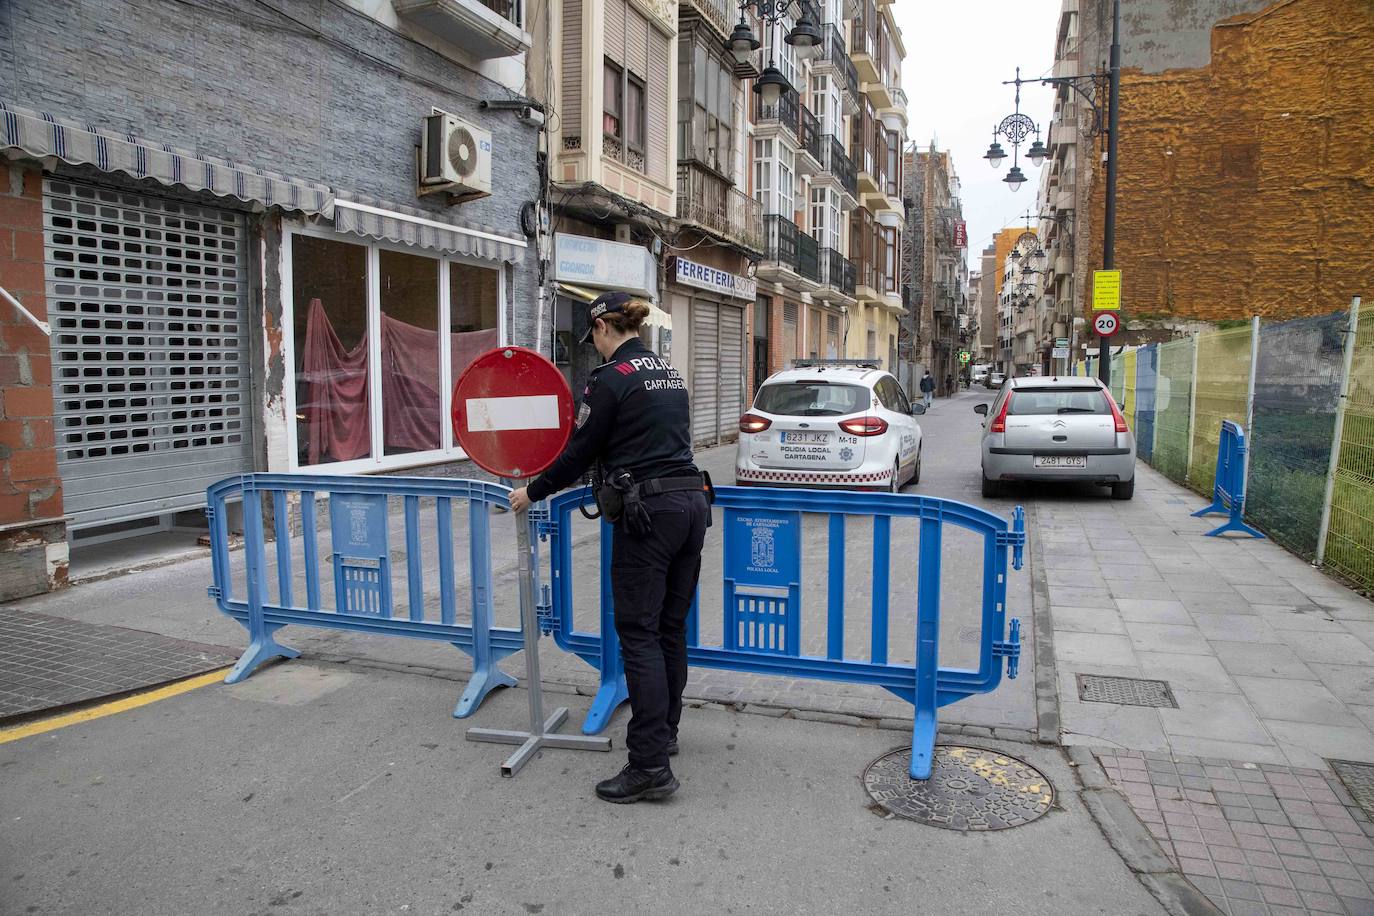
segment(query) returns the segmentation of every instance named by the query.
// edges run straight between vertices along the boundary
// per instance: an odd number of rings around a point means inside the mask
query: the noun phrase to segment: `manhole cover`
[[[1135,706],[1178,708],[1167,681],[1077,674],[1080,700],[1087,702],[1096,702]]]
[[[1029,823],[1047,812],[1054,802],[1054,790],[1046,777],[1022,760],[984,749],[959,746],[936,745],[931,779],[924,781],[910,779],[911,748],[899,748],[875,760],[864,773],[865,788],[880,806],[894,815],[942,828],[965,831],[1001,830]]]
[[[1374,816],[1374,764],[1346,760],[1328,759],[1328,762],[1355,801],[1365,812]]]

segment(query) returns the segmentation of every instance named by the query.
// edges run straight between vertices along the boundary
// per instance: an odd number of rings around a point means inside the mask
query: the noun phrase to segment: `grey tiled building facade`
[[[452,384],[474,354],[495,345],[538,346],[542,244],[533,235],[541,188],[540,119],[523,118],[510,104],[525,101],[528,37],[519,4],[465,0],[418,19],[411,4],[341,0],[132,0],[58,4],[14,0],[0,9],[0,151],[7,156],[0,224],[26,241],[0,253],[0,285],[18,298],[31,319],[10,308],[0,321],[21,329],[0,339],[0,360],[20,368],[0,376],[28,427],[7,451],[26,454],[0,482],[0,554],[26,549],[53,585],[61,585],[67,556],[58,544],[159,518],[163,524],[204,504],[204,486],[221,476],[246,470],[428,473],[467,465],[448,425]],[[488,165],[490,195],[419,194],[420,147],[426,115],[452,114]],[[48,341],[34,336],[43,319],[52,329]],[[52,410],[35,411],[50,386]]]

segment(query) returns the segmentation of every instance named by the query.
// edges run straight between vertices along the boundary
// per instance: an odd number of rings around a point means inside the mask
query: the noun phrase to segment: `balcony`
[[[400,18],[449,42],[477,58],[483,60],[509,57],[528,52],[532,43],[531,35],[523,29],[523,0],[393,0],[394,9]]]
[[[865,143],[857,150],[858,156],[855,164],[857,172],[857,189],[861,197],[884,194],[885,182],[879,174],[878,159],[871,144]]]
[[[756,255],[764,251],[762,207],[756,200],[732,187],[715,174],[695,164],[683,163],[678,166],[677,189],[677,217],[683,224],[693,226]]]
[[[891,105],[878,111],[878,116],[886,128],[892,131],[903,132],[908,125],[908,99],[903,89],[896,87],[891,90]]]
[[[894,107],[892,84],[896,83],[895,78],[890,85],[886,78],[881,78],[876,81],[865,82],[862,87],[864,92],[868,97],[874,109],[879,112]]]
[[[1061,190],[1055,195],[1053,207],[1057,211],[1072,211],[1075,209],[1074,192],[1071,187],[1067,189]]]
[[[1055,62],[1053,73],[1054,78],[1074,77],[1078,76],[1080,72],[1079,67],[1079,61],[1075,57],[1066,57]]]
[[[1068,147],[1076,145],[1078,138],[1078,132],[1077,125],[1071,120],[1055,120],[1051,126],[1049,140],[1049,148],[1052,155],[1059,155]]]
[[[812,62],[812,75],[827,75],[836,80],[842,89],[843,103],[847,113],[851,115],[858,113],[860,105],[858,76],[854,64],[849,55],[842,34],[834,23],[821,25],[824,39],[820,56]]]
[[[846,153],[843,143],[834,135],[827,135],[821,139],[820,147],[822,171],[812,178],[812,185],[825,184],[836,186],[842,193],[841,203],[844,210],[851,210],[858,206],[858,194],[857,173],[854,165]]]
[[[806,176],[816,175],[822,168],[822,137],[818,120],[806,106],[802,105],[799,110],[800,116],[798,139],[800,147],[800,154],[796,160],[797,173]]]
[[[837,304],[851,304],[855,298],[856,290],[856,272],[854,264],[834,249],[826,247],[819,250],[819,280],[822,288],[815,293],[815,297]]]
[[[722,41],[729,38],[738,15],[738,5],[727,0],[680,0],[679,13],[685,16],[694,14],[709,24]]]
[[[765,105],[758,94],[754,92],[754,113],[755,129],[754,138],[759,139],[769,139],[785,133],[796,139],[800,128],[800,113],[802,106],[796,91],[790,91],[781,96],[777,104]]]
[[[804,233],[787,217],[778,215],[767,215],[763,217],[765,242],[764,249],[764,259],[758,263],[757,276],[762,279],[780,282],[796,290],[815,292],[819,287],[819,250],[815,239]]]
[[[932,303],[933,312],[939,314],[953,314],[956,299],[953,285],[945,282],[935,282],[935,293]]]
[[[878,58],[877,17],[871,6],[862,14],[853,20],[850,43],[850,57],[856,69],[856,76],[861,83],[873,83],[880,82],[882,78]]]

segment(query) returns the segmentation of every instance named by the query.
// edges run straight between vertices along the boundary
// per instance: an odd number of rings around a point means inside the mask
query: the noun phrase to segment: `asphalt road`
[[[686,711],[682,753],[673,763],[684,788],[666,803],[610,806],[592,797],[592,784],[620,767],[623,726],[613,727],[614,753],[547,751],[512,780],[496,775],[508,748],[465,741],[465,724],[449,718],[450,684],[438,678],[304,662],[276,665],[239,686],[212,685],[121,714],[0,745],[0,912],[99,916],[438,914],[952,913],[979,912],[1129,916],[1162,911],[1101,836],[1075,790],[1075,776],[1056,750],[1028,745],[1014,750],[1048,775],[1058,792],[1051,812],[1031,824],[996,833],[962,834],[875,814],[858,780],[868,762],[902,743],[902,733],[699,708]],[[526,723],[524,690],[498,693],[483,716],[483,725],[518,729]]]

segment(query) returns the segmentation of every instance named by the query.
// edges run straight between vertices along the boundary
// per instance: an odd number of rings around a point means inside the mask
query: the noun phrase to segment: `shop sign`
[[[734,274],[680,257],[672,259],[669,276],[677,283],[710,291],[723,295],[752,301],[756,297],[757,284],[755,279]]]
[[[642,246],[605,240],[565,233],[555,233],[555,280],[575,285],[620,290],[654,299],[658,298],[657,263],[652,254]]]

